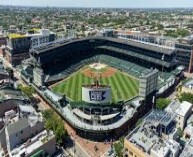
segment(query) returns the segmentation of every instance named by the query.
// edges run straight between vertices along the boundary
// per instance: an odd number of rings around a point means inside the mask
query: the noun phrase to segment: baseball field
[[[64,94],[69,98],[75,101],[81,101],[82,99],[82,94],[81,89],[82,85],[94,84],[94,79],[98,78],[100,84],[103,84],[111,86],[112,98],[112,102],[116,102],[122,100],[127,100],[133,97],[138,95],[139,84],[138,80],[116,69],[107,66],[97,70],[92,67],[87,66],[80,70],[76,72],[64,80],[57,83],[51,86],[51,89],[55,92],[62,94]]]

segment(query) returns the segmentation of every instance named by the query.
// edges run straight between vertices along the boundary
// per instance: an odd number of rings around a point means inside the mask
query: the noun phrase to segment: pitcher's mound
[[[93,77],[91,78],[95,77],[99,77],[99,76],[104,78],[109,77],[110,77],[115,74],[117,70],[104,64],[98,63],[92,63],[94,64],[90,64],[88,68],[87,68],[82,71],[84,75],[88,76],[89,77]]]

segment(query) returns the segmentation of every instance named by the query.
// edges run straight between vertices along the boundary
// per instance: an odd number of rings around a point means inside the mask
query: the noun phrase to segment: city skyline
[[[21,0],[1,0],[0,5],[5,5],[24,6],[37,6],[64,7],[91,7],[91,8],[95,7],[114,8],[180,8],[193,7],[193,1],[191,0],[183,0],[185,1],[179,0],[137,0],[139,1],[131,0],[118,0],[120,1],[114,0],[105,0],[107,1],[99,0],[95,1],[91,0],[56,0],[58,1],[52,0],[35,0],[31,1]]]

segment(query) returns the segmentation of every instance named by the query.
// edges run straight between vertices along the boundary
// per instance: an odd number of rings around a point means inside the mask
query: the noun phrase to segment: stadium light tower
[[[163,54],[161,59],[163,62],[165,58],[165,54]],[[162,73],[160,74],[163,74],[164,66],[163,64],[162,66]]]

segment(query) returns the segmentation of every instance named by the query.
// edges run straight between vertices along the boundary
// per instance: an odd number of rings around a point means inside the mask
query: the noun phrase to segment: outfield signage
[[[111,88],[107,87],[103,88],[96,88],[82,87],[82,100],[86,102],[95,104],[108,103],[111,101]]]
[[[90,101],[101,101],[105,100],[106,96],[105,98],[105,93],[107,92],[104,91],[89,91]]]

